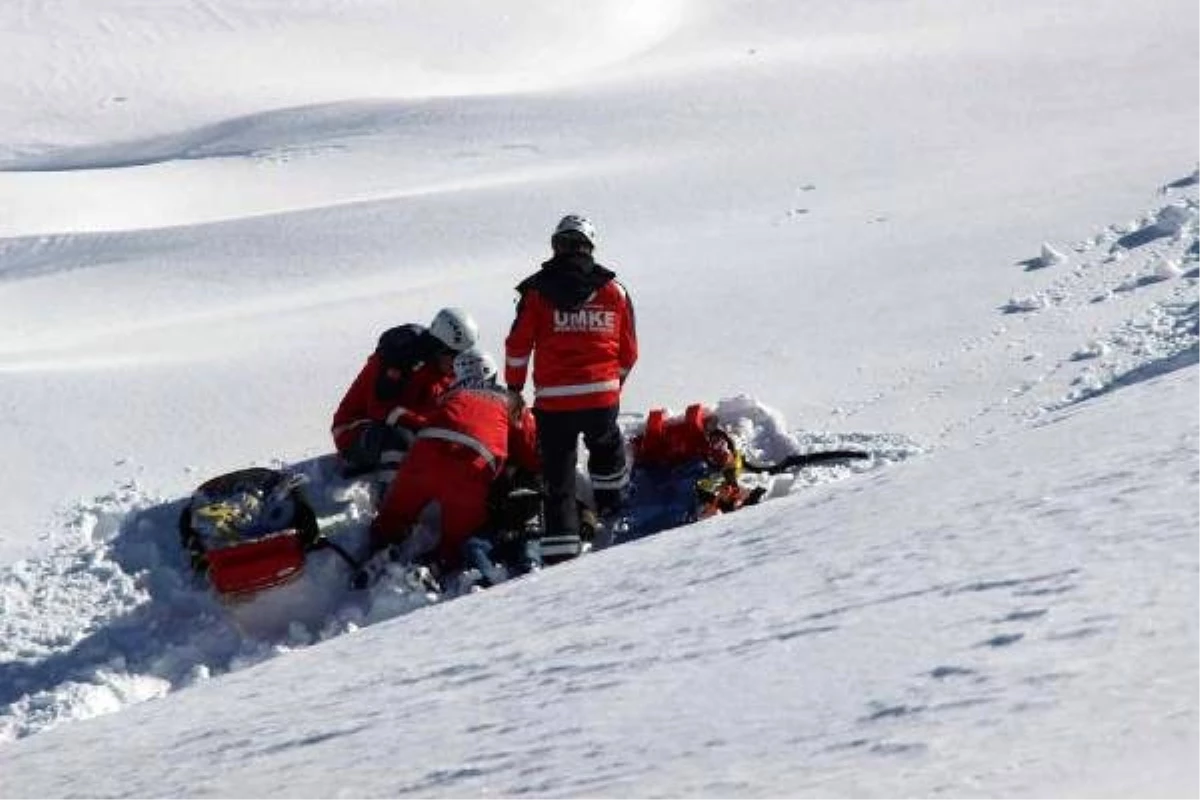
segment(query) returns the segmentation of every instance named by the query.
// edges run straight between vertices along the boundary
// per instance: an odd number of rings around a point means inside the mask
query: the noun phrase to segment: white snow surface
[[[33,0],[0,4],[0,434],[7,492],[0,518],[0,796],[589,796],[1197,796],[1200,792],[1200,402],[1198,398],[1198,17],[1195,2],[909,2],[596,0],[586,8],[544,0],[439,2]],[[588,213],[600,228],[599,260],[615,269],[634,295],[643,352],[622,400],[630,432],[648,408],[707,402],[758,460],[847,445],[872,451],[870,460],[774,478],[766,504],[615,547],[473,595],[429,598],[385,581],[370,593],[349,593],[342,563],[318,551],[299,581],[234,607],[221,603],[187,571],[174,526],[182,503],[206,477],[257,463],[298,470],[331,536],[360,540],[374,505],[369,485],[332,476],[328,427],[333,408],[382,329],[460,304],[477,316],[486,347],[498,355],[513,312],[512,287],[546,257],[549,231],[566,212]]]

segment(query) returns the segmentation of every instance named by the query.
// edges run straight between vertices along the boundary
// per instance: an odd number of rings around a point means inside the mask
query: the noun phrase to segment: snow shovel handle
[[[857,450],[833,450],[827,451],[799,454],[793,454],[774,464],[759,465],[744,461],[743,470],[773,475],[811,465],[833,461],[858,460],[870,458],[871,453]]]

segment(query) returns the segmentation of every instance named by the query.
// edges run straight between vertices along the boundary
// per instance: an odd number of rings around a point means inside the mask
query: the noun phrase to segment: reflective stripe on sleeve
[[[371,420],[357,420],[333,428],[331,432],[332,436],[336,438],[339,437],[346,432],[365,425],[369,424]]]
[[[390,411],[385,419],[388,425],[396,425],[399,420],[406,414],[410,413],[410,411],[403,407],[397,407]]]

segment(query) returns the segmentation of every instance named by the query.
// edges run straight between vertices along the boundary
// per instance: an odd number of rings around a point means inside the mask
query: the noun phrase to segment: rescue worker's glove
[[[507,387],[509,402],[509,417],[513,424],[518,424],[526,406],[524,398],[521,389],[510,385]]]
[[[383,454],[387,451],[405,452],[410,448],[415,437],[413,433],[405,428],[390,425],[380,421],[373,421],[364,426],[352,443],[342,455],[351,467],[359,469],[371,469],[380,465]]]

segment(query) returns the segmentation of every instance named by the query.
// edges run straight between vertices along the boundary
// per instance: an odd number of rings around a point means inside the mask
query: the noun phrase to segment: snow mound
[[[1066,254],[1057,249],[1049,243],[1043,243],[1041,247],[1040,260],[1042,266],[1049,267],[1061,264],[1066,262],[1070,259]]]
[[[1195,228],[1197,223],[1197,208],[1192,204],[1183,202],[1169,204],[1158,212],[1153,226],[1159,231],[1168,236],[1176,236]]]

